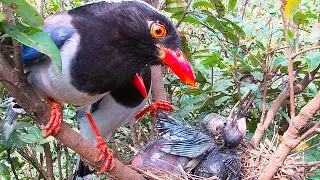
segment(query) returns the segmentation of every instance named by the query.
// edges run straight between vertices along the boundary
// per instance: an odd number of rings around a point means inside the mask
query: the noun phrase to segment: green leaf
[[[234,29],[240,37],[244,39],[245,37],[246,39],[246,35],[242,28],[240,27],[236,24],[229,20],[226,21],[228,22],[232,25]]]
[[[291,120],[287,113],[281,110],[277,111],[284,117],[285,117],[285,118],[289,124]]]
[[[237,2],[237,0],[229,0],[228,3],[228,11],[232,11],[236,6]]]
[[[23,44],[32,47],[37,50],[49,56],[55,62],[57,66],[59,71],[61,72],[62,68],[62,62],[59,50],[58,49],[48,34],[38,29],[34,28],[29,28],[20,24],[21,25],[13,25],[9,24],[6,22],[2,22],[1,25],[4,30],[7,34]]]
[[[20,134],[19,137],[22,141],[29,144],[30,143],[34,143],[38,141],[38,138],[36,136],[29,134]]]
[[[187,6],[187,3],[183,2],[179,2],[175,3],[172,3],[168,4],[164,10],[171,13],[175,13],[179,11],[184,11],[186,6]]]
[[[32,149],[39,153],[45,152],[44,151],[44,150],[43,146],[39,145],[36,146],[30,148],[32,148]]]
[[[39,144],[44,144],[52,141],[56,138],[52,137],[54,136],[50,136],[48,137],[44,139],[42,139],[44,138],[40,139]]]
[[[293,17],[293,22],[298,26],[304,23],[306,19],[308,16],[309,15],[303,14],[303,13],[299,11],[299,12],[296,13]]]
[[[196,8],[201,6],[202,7],[214,9],[214,6],[210,3],[206,1],[197,1],[199,2],[195,2],[192,7],[194,8],[192,9],[196,9]]]
[[[44,24],[43,18],[41,16],[36,9],[26,2],[27,1],[21,0],[2,0],[0,1],[8,5],[19,14],[26,24],[27,24],[32,27],[39,28],[41,28]]]
[[[216,65],[220,63],[222,63],[220,62],[224,59],[216,52],[213,52],[210,57],[209,57],[206,59],[201,61],[201,65],[202,63],[208,70],[208,68]]]
[[[220,80],[222,81],[215,82],[213,88],[214,91],[216,92],[223,91],[228,88],[234,85],[233,83],[228,80]]]
[[[308,66],[308,70],[311,71],[315,70],[320,64],[320,51],[316,51],[318,52],[311,52],[307,53],[306,57],[306,61]]]
[[[0,22],[2,22],[6,20],[6,13],[2,11],[0,13]]]
[[[287,66],[288,65],[288,61],[284,58],[279,56],[275,58],[271,66],[271,69],[273,69],[280,65],[283,66]]]
[[[214,101],[215,105],[218,106],[219,106],[223,103],[229,99],[231,98],[228,96],[224,96]]]
[[[221,1],[219,0],[211,0],[209,1],[213,4],[216,9],[219,16],[222,17],[225,15],[225,8]]]

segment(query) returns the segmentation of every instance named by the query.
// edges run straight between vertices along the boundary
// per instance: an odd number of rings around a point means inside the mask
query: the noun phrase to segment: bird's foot
[[[101,165],[100,170],[98,174],[102,174],[108,170],[109,167],[109,170],[112,170],[115,166],[114,156],[112,151],[110,150],[105,142],[100,135],[100,137],[99,137],[97,137],[97,143],[98,141],[97,147],[100,151],[99,157],[98,159],[99,161],[104,158],[106,158],[105,159],[102,166]]]
[[[53,134],[52,133],[56,134],[60,131],[61,127],[62,113],[62,104],[56,101],[51,98],[48,98],[44,100],[51,106],[51,114],[49,122],[48,122],[44,128],[46,131],[46,137],[47,137]]]
[[[148,112],[150,111],[150,115],[152,116],[156,116],[156,111],[159,110],[167,111],[172,112],[174,109],[172,105],[171,106],[170,102],[163,100],[159,100],[154,103],[153,103],[146,108],[135,116],[135,119],[139,119],[140,118]]]

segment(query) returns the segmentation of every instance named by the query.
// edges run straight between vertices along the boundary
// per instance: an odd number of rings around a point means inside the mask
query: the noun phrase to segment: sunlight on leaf
[[[298,9],[300,1],[301,0],[287,0],[287,2],[285,8],[285,18],[288,20],[293,17],[293,16]]]

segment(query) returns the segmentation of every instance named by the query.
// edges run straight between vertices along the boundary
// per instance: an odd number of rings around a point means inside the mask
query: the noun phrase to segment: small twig
[[[284,30],[286,42],[287,51],[288,65],[289,86],[290,100],[290,113],[291,121],[295,115],[295,111],[294,92],[294,83],[293,68],[292,49],[290,45],[289,37],[288,33],[287,24],[284,13],[286,2],[285,0],[282,0],[282,5],[280,9],[282,19],[283,23]]]
[[[318,121],[315,125],[302,135],[299,139],[299,141],[301,141],[308,137],[309,136],[314,132],[316,131],[316,129],[320,127],[320,121]]]
[[[211,92],[212,106],[212,111],[214,112],[215,111],[215,107],[214,92],[212,88]],[[211,70],[211,85],[213,88],[214,84],[214,77],[213,79],[214,75],[214,70],[212,65]]]
[[[229,114],[228,118],[232,118],[234,112],[238,105],[239,105],[240,101],[240,99],[232,108]],[[249,90],[244,94],[243,98],[243,102],[248,98],[251,93],[251,90]]]
[[[58,165],[58,169],[59,179],[62,180],[63,178],[62,172],[61,159],[61,146],[59,142],[55,142],[57,143],[54,143],[54,147],[56,151],[57,155]]]
[[[52,154],[50,150],[50,144],[48,143],[47,143],[43,144],[43,145],[45,156],[46,161],[47,175],[49,180],[53,180],[54,178],[53,169],[53,165]]]
[[[184,18],[188,15],[188,11],[187,11],[189,8],[191,4],[192,0],[189,0],[189,1],[186,7],[182,16],[178,21],[175,26],[176,29],[179,27]]]
[[[295,53],[291,55],[291,59],[295,59],[297,56],[306,52],[318,49],[320,49],[320,46],[315,46],[317,47],[314,47],[300,51]]]
[[[71,179],[73,171],[73,165],[71,164],[69,152],[67,147],[63,145],[62,146],[62,147],[64,150],[67,163],[67,165],[65,171],[66,169],[66,179]],[[70,178],[69,175],[69,171],[67,170],[70,170]]]
[[[19,180],[18,176],[15,169],[13,161],[11,157],[10,150],[12,149],[8,149],[6,150],[7,152],[7,157],[10,164],[11,168],[16,180]]]
[[[121,161],[122,161],[117,149],[116,143],[114,137],[114,135],[111,135],[109,142],[110,142],[113,150],[114,157],[120,160]]]

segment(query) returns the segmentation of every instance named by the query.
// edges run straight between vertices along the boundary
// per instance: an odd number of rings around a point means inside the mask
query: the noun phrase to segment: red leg
[[[155,112],[160,109],[166,111],[173,111],[174,109],[172,105],[170,105],[170,102],[163,100],[159,100],[154,103],[153,103],[136,115],[135,118],[136,120],[140,118],[150,111],[151,116],[155,116]]]
[[[46,137],[47,137],[53,134],[51,133],[57,134],[60,130],[61,126],[62,114],[62,107],[61,103],[58,102],[51,98],[48,98],[44,100],[51,106],[51,116],[49,121],[45,127],[44,128],[46,131]]]
[[[86,114],[86,115],[96,136],[97,144],[97,148],[100,150],[99,159],[100,160],[105,157],[105,160],[102,166],[101,166],[99,174],[101,174],[105,172],[108,168],[110,165],[110,170],[112,170],[115,166],[114,157],[112,152],[108,147],[106,143],[101,136],[101,135],[93,119],[91,114],[87,113]]]

